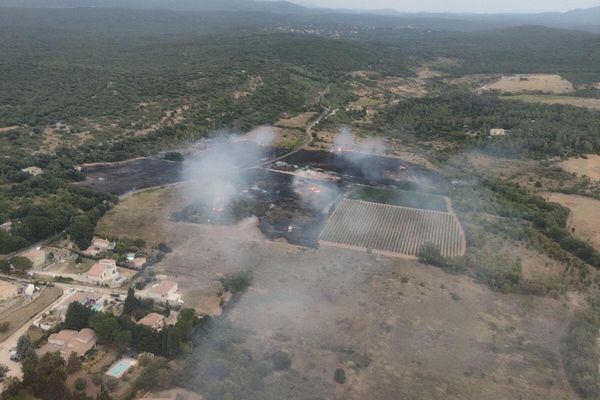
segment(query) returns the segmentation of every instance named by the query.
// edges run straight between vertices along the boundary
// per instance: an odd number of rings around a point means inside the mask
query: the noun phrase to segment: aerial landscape
[[[283,1],[220,0],[0,0],[0,400],[121,400],[129,399],[252,400],[523,399],[600,400],[600,4],[590,1],[533,1],[521,8],[501,2],[375,0],[367,7],[360,1],[316,0],[314,5]]]

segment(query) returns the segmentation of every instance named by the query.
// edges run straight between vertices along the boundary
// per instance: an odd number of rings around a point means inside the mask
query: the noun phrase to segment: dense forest
[[[444,138],[465,143],[471,146],[477,146],[485,152],[506,157],[525,157],[544,158],[550,156],[567,156],[575,154],[600,152],[600,112],[562,105],[545,105],[502,100],[493,94],[479,95],[461,91],[445,91],[441,95],[401,102],[392,107],[380,116],[380,123],[389,127],[393,135],[402,136],[415,136],[424,140]],[[506,136],[488,139],[488,134],[492,128],[501,128],[509,131]],[[477,135],[475,139],[466,134]]]

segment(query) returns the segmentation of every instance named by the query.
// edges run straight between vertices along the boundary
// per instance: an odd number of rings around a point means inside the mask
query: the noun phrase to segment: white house
[[[176,282],[168,280],[162,280],[155,283],[150,284],[142,290],[137,292],[137,295],[142,298],[151,298],[156,301],[163,302],[168,302],[176,304],[181,302],[181,293],[178,288],[178,284]]]

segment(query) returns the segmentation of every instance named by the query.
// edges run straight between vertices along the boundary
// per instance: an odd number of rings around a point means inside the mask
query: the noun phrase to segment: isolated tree
[[[22,361],[29,359],[33,359],[37,361],[37,354],[35,353],[35,349],[30,339],[27,335],[22,335],[18,340],[16,350],[18,357]]]
[[[290,368],[292,364],[292,361],[287,353],[283,351],[276,351],[276,352],[272,354],[272,360],[274,368],[277,371],[286,370]]]
[[[2,364],[0,364],[0,380],[1,380],[6,377],[7,373],[8,373],[9,369],[6,365]]]
[[[66,369],[69,374],[72,374],[78,371],[82,368],[82,363],[80,358],[77,354],[76,352],[71,352],[67,361],[67,365]]]
[[[87,383],[85,379],[81,377],[79,377],[75,380],[74,385],[75,389],[79,391],[84,391],[87,385]]]
[[[96,399],[97,400],[113,400],[109,393],[104,386],[101,386],[101,389],[99,393],[97,394]]]
[[[33,267],[33,263],[32,262],[29,258],[20,256],[16,256],[10,259],[10,263],[14,269],[20,272],[24,272],[32,268]]]
[[[347,380],[346,375],[344,369],[340,368],[339,368],[335,370],[334,375],[334,379],[337,383],[342,384],[346,383]]]
[[[128,290],[127,296],[124,302],[123,311],[126,315],[131,313],[139,308],[139,301],[135,296],[135,289],[131,286]]]

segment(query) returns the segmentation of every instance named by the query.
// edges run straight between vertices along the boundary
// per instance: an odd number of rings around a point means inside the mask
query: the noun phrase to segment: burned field
[[[354,151],[341,151],[301,150],[285,158],[285,162],[275,163],[273,169],[283,171],[295,171],[299,169],[309,169],[333,175],[344,183],[401,186],[416,182],[443,192],[447,188],[447,182],[437,174],[422,167],[399,159]],[[185,169],[187,165],[202,157],[203,153],[198,153],[184,163],[172,162],[156,158],[143,158],[114,163],[88,166],[81,168],[87,178],[80,185],[99,191],[119,195],[140,189],[179,182],[186,180]],[[235,168],[246,169],[260,164],[269,166],[268,160],[276,158],[286,153],[287,149],[264,147],[248,140],[227,143],[229,153],[235,155]]]
[[[368,249],[374,252],[390,256],[416,256],[424,243],[432,243],[439,247],[443,256],[452,257],[464,254],[466,245],[463,231],[456,216],[446,212],[434,211],[348,199],[344,199],[338,206],[327,223],[320,237],[321,244],[357,249]]]
[[[171,220],[206,224],[231,225],[251,216],[258,217],[261,230],[265,236],[271,239],[285,238],[289,243],[310,247],[317,247],[319,233],[331,210],[344,188],[337,183],[308,180],[292,175],[256,168],[241,171],[234,189],[234,194],[230,195],[226,202],[221,194],[216,192],[212,198],[198,200],[171,214]]]
[[[406,188],[429,187],[443,191],[447,183],[436,174],[413,164],[401,160],[348,150],[334,152],[301,150],[280,161],[272,163],[268,161],[281,156],[283,150],[259,145],[249,140],[229,140],[216,143],[206,151],[194,155],[183,163],[176,163],[155,159],[142,159],[108,165],[84,168],[87,178],[83,185],[114,194],[122,194],[138,189],[183,181],[189,182],[188,204],[171,213],[171,220],[204,224],[230,225],[252,216],[257,216],[262,234],[271,239],[283,238],[292,244],[315,248],[319,246],[319,237],[323,227],[340,199],[359,184]]]
[[[447,184],[446,180],[438,174],[415,164],[396,158],[349,150],[335,149],[334,151],[312,150],[302,150],[285,159],[286,163],[297,168],[310,168],[320,171],[327,171],[336,175],[344,182],[367,185],[400,186],[408,186],[412,183],[431,188],[437,191],[445,191]]]
[[[182,167],[180,163],[166,161],[160,159],[142,158],[123,162],[91,166],[82,168],[82,172],[86,175],[86,179],[79,185],[99,191],[118,195],[144,188],[180,182],[182,179]]]

